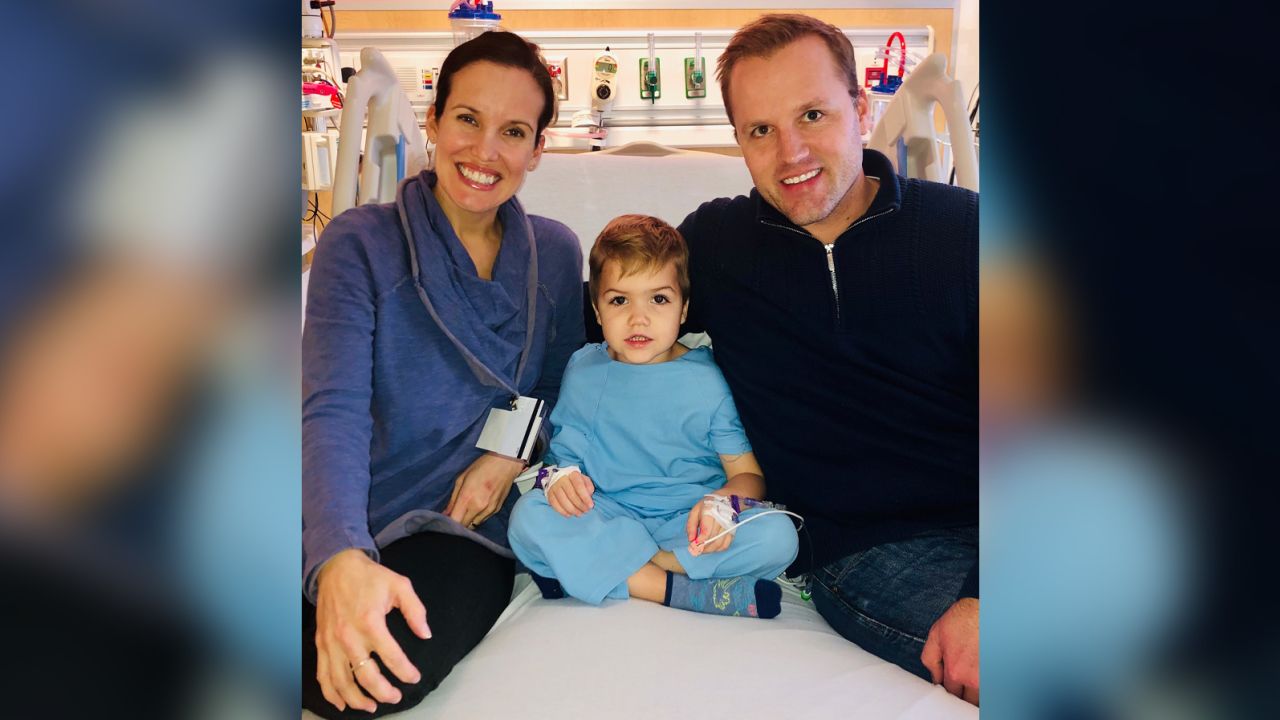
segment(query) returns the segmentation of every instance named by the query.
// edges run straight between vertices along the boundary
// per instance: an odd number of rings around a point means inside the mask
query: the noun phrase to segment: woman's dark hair
[[[434,105],[436,117],[442,117],[451,88],[452,75],[475,62],[485,61],[529,72],[541,90],[544,98],[544,107],[538,118],[536,131],[538,135],[553,121],[556,111],[556,97],[551,78],[538,47],[513,33],[497,30],[485,32],[453,49],[445,59],[437,78]]]

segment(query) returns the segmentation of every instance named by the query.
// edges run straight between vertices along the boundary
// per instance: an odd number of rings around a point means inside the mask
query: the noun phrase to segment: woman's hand
[[[580,472],[573,472],[557,480],[549,489],[544,491],[549,505],[563,516],[568,517],[580,516],[595,506],[592,497],[594,490],[594,485],[590,478]]]
[[[704,553],[718,552],[727,549],[733,541],[734,533],[728,533],[707,544],[704,539],[709,538],[721,532],[725,529],[710,513],[703,513],[705,498],[697,501],[690,511],[686,526],[687,535],[690,542],[689,550],[691,555],[697,556]],[[726,496],[730,494],[721,489],[711,494]]]
[[[525,468],[525,463],[489,452],[479,457],[457,477],[450,500],[444,511],[446,515],[468,528],[474,528],[485,521],[502,507],[515,479]]]
[[[318,651],[317,678],[325,699],[341,711],[349,707],[370,712],[376,711],[376,703],[364,694],[362,689],[379,702],[395,704],[402,699],[401,693],[382,674],[377,662],[368,659],[374,654],[403,683],[418,683],[422,677],[387,629],[386,616],[393,608],[398,608],[415,634],[424,639],[431,638],[424,606],[414,591],[410,580],[376,563],[359,549],[347,549],[334,556],[321,568],[318,578],[316,647]]]

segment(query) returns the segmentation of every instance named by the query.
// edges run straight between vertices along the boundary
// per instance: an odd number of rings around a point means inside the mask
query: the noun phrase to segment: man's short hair
[[[593,305],[597,302],[601,275],[606,261],[613,260],[619,263],[622,276],[644,271],[656,272],[669,262],[674,262],[682,300],[688,300],[689,294],[688,252],[684,239],[674,227],[655,217],[637,214],[625,214],[610,221],[597,237],[589,255],[589,289]]]
[[[851,98],[856,102],[863,92],[857,77],[857,70],[853,47],[847,36],[836,27],[810,16],[799,14],[766,14],[738,30],[717,60],[717,75],[725,108],[732,125],[734,121],[729,88],[729,82],[733,68],[744,59],[755,57],[767,58],[788,45],[807,36],[815,36],[822,40],[830,51],[840,76],[845,78]]]

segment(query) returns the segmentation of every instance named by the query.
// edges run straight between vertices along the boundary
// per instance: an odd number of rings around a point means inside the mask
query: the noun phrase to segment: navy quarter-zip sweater
[[[881,182],[870,208],[829,247],[792,223],[758,194],[713,200],[700,206],[679,227],[690,248],[691,293],[689,331],[707,331],[766,479],[769,497],[805,517],[800,553],[789,574],[815,569],[857,551],[933,529],[978,524],[978,415],[977,390],[978,194],[961,188],[897,176],[885,156],[865,149],[863,171]],[[978,597],[977,564],[961,589],[961,596]]]

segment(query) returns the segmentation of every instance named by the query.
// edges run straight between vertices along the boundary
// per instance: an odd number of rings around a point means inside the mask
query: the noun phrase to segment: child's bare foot
[[[664,570],[675,573],[683,574],[687,574],[679,562],[678,558],[672,552],[660,550],[650,561]]]

